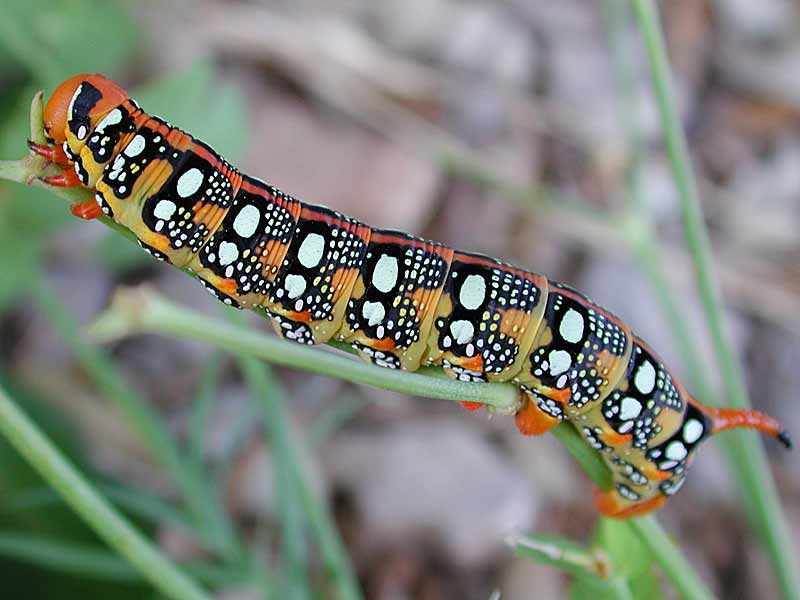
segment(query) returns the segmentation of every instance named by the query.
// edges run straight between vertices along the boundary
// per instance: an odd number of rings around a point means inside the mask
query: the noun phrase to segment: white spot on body
[[[665,451],[665,456],[670,459],[675,461],[679,461],[685,458],[688,454],[687,450],[685,446],[682,442],[678,441],[672,441],[667,447]]]
[[[584,318],[577,310],[570,308],[563,317],[559,325],[559,332],[564,340],[570,343],[577,343],[582,340],[584,331]]]
[[[125,148],[123,152],[126,156],[130,157],[134,157],[139,155],[144,149],[146,144],[145,139],[141,134],[137,134]]]
[[[122,121],[122,115],[121,111],[117,108],[115,108],[104,117],[100,122],[95,129],[95,133],[103,133],[106,127],[118,124]]]
[[[125,159],[120,153],[115,159],[111,166],[111,170],[109,173],[109,179],[113,181],[117,179],[120,175],[125,165]]]
[[[634,384],[639,392],[643,394],[648,394],[652,392],[655,387],[656,379],[656,372],[654,366],[650,361],[646,361],[640,366],[635,375],[634,380]]]
[[[634,419],[641,413],[642,407],[641,403],[633,397],[627,396],[622,399],[620,410],[620,418],[626,421]]]
[[[392,290],[396,286],[398,275],[398,263],[396,258],[388,255],[384,254],[378,260],[375,266],[372,277],[372,284],[381,292],[386,293]]]
[[[175,203],[169,200],[160,200],[156,206],[154,210],[154,214],[157,218],[165,220],[169,220],[173,215],[177,208]]]
[[[83,125],[81,125],[78,130],[76,135],[79,140],[84,140],[88,132],[87,128]]]
[[[459,301],[463,307],[469,310],[474,310],[480,307],[485,300],[486,286],[485,280],[482,276],[473,274],[467,276],[459,292]]]
[[[239,251],[236,244],[224,241],[220,244],[219,251],[220,266],[224,266],[229,265],[235,261],[236,261],[239,256]]]
[[[549,353],[550,375],[556,376],[566,372],[571,365],[571,357],[569,353],[563,350],[554,350]]]
[[[177,193],[182,198],[186,198],[194,194],[201,186],[204,180],[204,175],[198,168],[193,167],[180,176],[177,183]]]
[[[298,259],[303,266],[307,268],[312,268],[318,265],[323,255],[325,248],[325,240],[323,236],[316,233],[311,233],[306,236],[298,250]]]
[[[457,320],[450,324],[450,332],[458,344],[462,345],[468,342],[474,334],[474,326],[470,321],[464,320]]]
[[[234,231],[241,237],[245,239],[250,238],[255,232],[258,226],[260,219],[260,212],[254,205],[247,205],[243,207],[234,220],[233,225]]]
[[[704,431],[704,427],[702,423],[695,419],[689,419],[684,426],[683,431],[683,438],[686,443],[692,444],[702,437]]]
[[[290,299],[294,299],[300,296],[306,290],[306,280],[302,275],[290,274],[286,276],[284,286]]]
[[[366,301],[362,308],[362,315],[368,322],[368,326],[374,326],[382,322],[385,317],[385,309],[382,303]]]

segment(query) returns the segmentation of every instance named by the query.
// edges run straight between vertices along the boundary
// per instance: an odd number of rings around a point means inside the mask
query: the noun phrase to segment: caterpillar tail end
[[[776,438],[786,449],[792,449],[793,445],[789,432],[777,419],[759,411],[748,409],[729,409],[698,406],[703,413],[710,419],[713,433],[731,429],[742,428],[753,429]]]

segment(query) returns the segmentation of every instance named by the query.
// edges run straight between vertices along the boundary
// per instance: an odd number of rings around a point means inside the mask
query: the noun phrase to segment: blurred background
[[[682,376],[687,369],[654,290],[624,231],[632,202],[653,223],[670,293],[691,325],[707,377],[719,384],[681,233],[680,216],[638,32],[614,1],[544,0],[357,0],[109,2],[98,0],[6,0],[0,21],[0,158],[24,156],[29,98],[77,72],[102,72],[129,89],[142,106],[208,142],[241,168],[306,201],[324,204],[375,225],[407,231],[509,261],[574,286],[619,315]],[[285,577],[288,496],[280,484],[285,465],[250,390],[259,380],[286,401],[285,429],[310,491],[330,510],[366,597],[382,599],[485,599],[497,588],[509,599],[566,597],[569,580],[556,570],[513,556],[503,540],[511,532],[552,533],[587,542],[596,521],[589,482],[554,438],[522,439],[510,419],[467,413],[452,403],[412,398],[282,369],[249,377],[239,361],[198,344],[147,335],[102,348],[103,369],[120,377],[127,392],[155,407],[170,435],[190,450],[226,517],[263,568]],[[692,149],[731,329],[754,403],[800,433],[800,235],[800,6],[788,0],[675,0],[661,5],[682,116]],[[75,334],[106,306],[116,286],[148,282],[178,303],[219,315],[214,300],[181,272],[162,266],[103,225],[75,221],[64,202],[39,190],[1,182],[0,198],[0,381],[92,480],[179,562],[216,563],[215,555],[187,531],[179,489],[89,368],[99,361]],[[4,443],[0,443],[0,572],[5,598],[155,598],[154,592],[110,554]],[[716,446],[705,447],[683,491],[660,515],[702,576],[724,598],[773,598],[778,594],[767,563],[742,515],[742,504]],[[800,461],[766,443],[795,541],[800,537]],[[320,554],[303,516],[294,521],[310,597],[327,597]],[[228,572],[201,575],[221,599],[259,597]]]

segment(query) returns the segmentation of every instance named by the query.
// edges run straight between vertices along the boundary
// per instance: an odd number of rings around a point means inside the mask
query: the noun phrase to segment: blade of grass
[[[128,562],[104,549],[98,547],[33,535],[26,532],[0,531],[0,556],[34,565],[45,569],[96,580],[106,580],[122,583],[139,583],[145,580],[142,574]],[[222,586],[241,582],[241,574],[233,572],[205,563],[187,563],[181,567],[194,578],[207,584]]]
[[[632,4],[646,48],[667,151],[679,195],[686,242],[693,261],[696,281],[703,305],[717,361],[722,374],[727,403],[738,408],[750,407],[745,380],[728,337],[724,317],[724,309],[714,272],[708,235],[705,225],[696,182],[690,160],[688,146],[675,104],[672,88],[672,78],[658,12],[653,0],[632,0]],[[763,446],[757,436],[749,432],[737,432],[729,435],[725,445],[731,456],[735,474],[741,489],[751,498],[749,516],[763,536],[767,552],[785,598],[800,599],[800,569],[795,548],[789,536],[789,527],[781,506]]]
[[[82,578],[128,583],[142,581],[140,573],[127,562],[105,549],[94,546],[44,538],[25,532],[0,531],[0,556],[27,563],[50,570],[66,573]]]
[[[129,424],[140,436],[153,455],[168,472],[193,516],[196,528],[203,533],[203,538],[223,555],[233,560],[241,557],[241,550],[224,508],[210,494],[204,481],[183,458],[174,439],[166,429],[159,416],[142,397],[133,391],[104,352],[82,340],[75,322],[54,291],[45,284],[43,278],[38,278],[31,291],[36,301],[105,398],[111,401],[125,416]]]
[[[183,573],[165,556],[152,545],[123,517],[104,500],[50,442],[6,394],[0,387],[0,431],[12,445],[67,502],[105,542],[123,556],[141,572],[144,578],[163,594],[175,600],[210,600],[209,596],[192,580]]]
[[[332,516],[324,503],[317,498],[300,473],[295,473],[295,478],[312,531],[318,541],[326,574],[331,581],[336,600],[361,600],[362,598],[347,551],[338,532]]]
[[[282,597],[299,600],[311,598],[306,569],[308,561],[308,551],[305,531],[306,526],[301,509],[301,500],[292,473],[300,472],[299,459],[295,454],[289,439],[289,424],[281,388],[271,375],[270,369],[249,356],[239,356],[238,363],[246,381],[252,398],[260,408],[261,420],[267,433],[271,448],[279,519],[281,525]]]
[[[188,460],[192,465],[198,476],[202,476],[205,460],[205,446],[206,434],[208,430],[209,418],[218,384],[221,371],[222,358],[220,353],[215,352],[209,359],[201,377],[197,391],[191,405],[192,409],[189,417],[187,446]]]
[[[156,496],[143,491],[114,484],[96,483],[96,488],[108,499],[131,516],[141,519],[153,524],[172,526],[193,537],[198,537],[197,533],[189,519],[183,514]],[[3,502],[3,510],[9,512],[44,509],[63,502],[62,498],[48,486],[27,489],[13,495]],[[203,545],[203,540],[197,540]]]

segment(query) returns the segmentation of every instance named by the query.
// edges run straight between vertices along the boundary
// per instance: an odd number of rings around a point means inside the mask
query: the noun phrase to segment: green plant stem
[[[251,397],[260,409],[263,424],[267,432],[274,459],[274,485],[281,528],[282,567],[280,571],[283,588],[281,595],[289,600],[303,600],[309,598],[311,594],[307,584],[308,578],[306,571],[308,556],[305,529],[301,511],[302,505],[293,473],[299,470],[299,458],[293,450],[290,440],[290,426],[279,384],[273,380],[268,368],[250,356],[242,355],[239,360],[240,368],[247,382]]]
[[[335,377],[344,380],[410,394],[453,400],[465,399],[464,393],[480,401],[492,401],[505,408],[507,389],[512,389],[515,398],[517,389],[505,384],[467,384],[429,375],[394,371],[355,361],[346,356],[334,354],[315,348],[284,342],[274,337],[231,325],[175,305],[149,290],[140,288],[118,290],[109,307],[90,328],[90,335],[99,340],[113,339],[139,333],[153,333],[195,339],[234,353],[251,355],[272,363]],[[703,587],[670,539],[663,530],[658,537],[660,544],[651,550],[654,558],[672,579],[677,589],[686,592],[685,599],[706,600],[712,597]],[[610,474],[598,453],[590,448],[570,424],[560,424],[553,433],[574,456],[596,484],[605,490],[610,486]],[[343,551],[331,524],[327,523],[319,508],[310,505],[314,499],[307,489],[305,495],[309,519],[315,514],[319,526],[329,540],[324,544],[320,541],[324,557],[328,552],[333,565]],[[476,393],[475,387],[484,388],[483,393]],[[661,528],[654,520],[650,527]],[[692,582],[683,585],[677,578]],[[329,567],[330,571],[340,571],[339,567]]]
[[[665,574],[682,597],[688,599],[708,600],[714,598],[700,579],[686,558],[655,518],[651,515],[629,519],[626,523],[638,536],[654,557]]]
[[[210,600],[209,596],[192,580],[183,573],[165,556],[153,546],[123,517],[110,506],[89,484],[40,431],[37,427],[0,388],[0,431],[12,445],[67,502],[105,542],[132,563],[153,586],[166,596],[175,600]]]
[[[667,151],[679,195],[686,242],[693,261],[696,281],[703,305],[718,365],[722,374],[727,404],[747,409],[750,405],[743,373],[727,336],[724,318],[724,308],[714,273],[709,239],[705,226],[696,182],[689,157],[688,144],[675,106],[671,74],[657,8],[653,0],[632,0],[633,7],[646,48]],[[763,534],[768,554],[785,598],[800,599],[800,570],[795,549],[789,535],[789,527],[780,503],[763,446],[755,435],[746,431],[729,434],[725,447],[736,467],[734,472],[740,486],[750,497],[748,513],[757,530]]]
[[[151,290],[138,288],[121,290],[116,293],[108,310],[103,313],[90,328],[89,333],[96,341],[108,341],[139,333],[153,333],[188,338],[205,342],[232,353],[243,353],[260,358],[274,364],[303,370],[393,391],[439,399],[472,401],[485,403],[504,413],[513,413],[517,410],[519,390],[510,384],[467,383],[449,379],[441,374],[441,369],[423,369],[413,373],[382,368],[317,348],[285,342],[274,336],[235,326],[220,320],[210,319],[207,315],[178,306],[166,300]]]
[[[562,422],[551,431],[559,441],[572,455],[592,481],[602,490],[609,490],[612,484],[612,475],[597,451],[586,452],[587,445],[585,440],[572,423]]]
[[[316,498],[310,487],[298,471],[294,475],[304,507],[313,531],[319,543],[323,564],[337,594],[337,600],[361,600],[362,596],[359,591],[347,553],[332,517],[327,507]]]
[[[292,515],[294,503],[304,508],[312,532],[317,538],[326,572],[334,590],[334,597],[340,600],[361,600],[361,596],[346,549],[326,507],[317,497],[311,487],[301,459],[304,451],[292,437],[287,407],[287,400],[282,386],[272,375],[271,371],[250,356],[242,356],[240,360],[253,394],[259,398],[265,425],[269,433],[276,459],[276,464],[281,466],[280,473],[276,473],[276,485],[286,486],[288,492],[278,500],[282,503],[281,514],[287,519],[284,525],[284,548],[292,573],[286,574],[289,580],[292,574],[296,580],[304,574],[305,553],[301,527],[296,515]],[[296,564],[292,567],[292,559]],[[294,523],[287,522],[294,519]]]
[[[39,278],[31,289],[36,301],[61,335],[82,366],[105,396],[123,413],[131,427],[137,432],[152,454],[168,472],[192,514],[195,526],[202,535],[205,545],[216,549],[223,555],[232,560],[241,558],[241,549],[232,526],[226,518],[224,510],[212,495],[203,479],[202,474],[191,468],[191,460],[185,460],[173,438],[163,425],[159,416],[126,382],[113,363],[102,350],[87,343],[81,338],[74,320],[58,299],[58,295]]]

